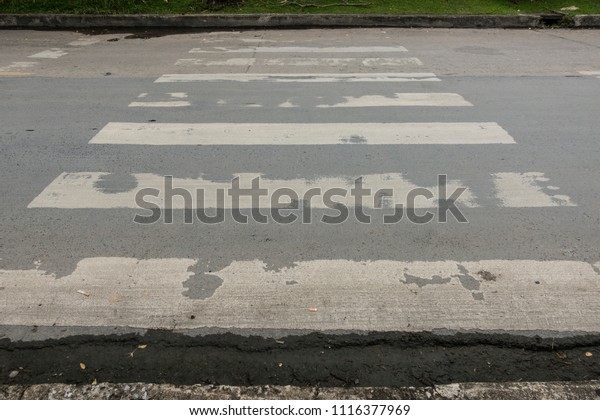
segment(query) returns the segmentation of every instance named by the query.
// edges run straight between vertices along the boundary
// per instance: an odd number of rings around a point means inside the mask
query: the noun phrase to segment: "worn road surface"
[[[0,31],[0,335],[0,384],[123,382],[158,382],[175,384],[339,386],[427,386],[457,382],[584,381],[600,379],[600,119],[600,37],[597,31],[413,30],[361,29],[172,33]]]

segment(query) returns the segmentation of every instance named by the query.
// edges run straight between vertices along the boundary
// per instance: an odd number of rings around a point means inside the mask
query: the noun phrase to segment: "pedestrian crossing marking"
[[[29,56],[29,58],[44,58],[55,59],[63,56],[69,54],[63,50],[59,48],[51,48],[51,49],[40,52]]]
[[[216,74],[198,73],[196,74],[166,74],[157,79],[154,83],[174,83],[197,82],[267,82],[290,83],[329,83],[338,82],[353,83],[376,82],[386,83],[405,82],[440,82],[440,79],[436,77],[434,73],[341,73],[297,74],[286,73],[276,74],[240,73],[224,73]]]
[[[292,67],[297,66],[350,66],[352,65],[365,67],[400,66],[422,66],[423,64],[419,59],[414,57],[392,58],[329,58],[289,58],[283,59],[275,58],[271,59],[261,58],[239,58],[217,59],[199,58],[201,59],[179,59],[175,64],[178,66],[237,66],[243,67],[248,66],[274,66],[281,67],[288,66]]]
[[[455,330],[585,332],[600,332],[600,274],[591,263],[576,261],[494,260],[468,261],[420,261],[321,259],[290,262],[290,267],[272,271],[262,260],[235,260],[215,270],[202,269],[206,264],[198,258],[174,258],[144,259],[113,257],[82,258],[71,274],[59,277],[34,267],[26,270],[0,270],[2,293],[0,325],[18,325],[99,327],[103,326],[165,329],[228,328],[292,330],[429,331],[442,329]],[[206,278],[215,279],[213,287],[199,294],[194,291]],[[85,290],[90,297],[79,295],[76,290]]]
[[[392,106],[474,106],[460,95],[452,93],[396,93],[391,96],[373,95],[366,95],[357,97],[349,96],[344,96],[344,101],[329,105],[325,104],[317,105],[317,108],[346,108]]]
[[[559,188],[547,184],[550,180],[545,177],[543,173],[537,172],[514,173],[502,172],[493,174],[494,182],[498,197],[506,207],[545,207],[568,206],[576,206],[568,196],[553,193]]]
[[[160,208],[165,208],[166,178],[160,175],[144,173],[128,175],[130,190],[116,191],[104,188],[111,174],[103,172],[62,173],[53,181],[29,204],[28,208],[96,209],[139,208],[136,199],[137,192],[147,188],[157,192],[146,200]],[[191,201],[186,203],[179,195],[166,208],[182,209],[187,208],[232,208],[232,201],[228,199],[219,204],[217,191],[231,191],[233,178],[239,178],[239,188],[251,188],[253,178],[260,178],[260,187],[268,190],[269,194],[259,198],[259,208],[271,208],[271,195],[277,190],[292,189],[301,200],[309,190],[320,188],[322,193],[311,198],[310,207],[328,209],[323,200],[324,191],[341,188],[347,192],[346,196],[337,197],[336,201],[349,207],[355,206],[354,198],[349,192],[356,180],[346,177],[329,177],[284,179],[271,179],[262,174],[242,173],[221,181],[200,178],[171,178],[170,188],[184,189],[190,193]],[[554,195],[554,191],[544,191],[539,184],[541,175],[537,173],[495,173],[490,175],[496,185],[496,190],[491,192],[499,199],[498,207],[521,208],[576,206],[567,195]],[[419,197],[411,207],[418,208],[436,208],[440,205],[437,186],[415,184],[399,173],[367,174],[362,176],[362,186],[371,190],[371,195],[362,202],[364,208],[386,208],[393,204],[400,204],[408,208],[406,199],[410,191],[423,187],[431,192],[431,198]],[[463,181],[450,179],[447,184],[447,195],[461,188],[466,188],[455,202],[463,208],[479,208],[478,199]],[[253,208],[254,204],[250,196],[242,196],[239,202],[239,208]],[[202,206],[198,206],[197,192],[202,188],[204,199]],[[390,201],[381,197],[377,198],[377,191],[388,191],[385,196],[394,198]],[[510,182],[498,182],[499,178]]]
[[[256,47],[239,48],[219,47],[213,47],[213,49],[197,48],[190,49],[189,53],[194,54],[219,53],[304,53],[390,53],[407,52],[407,48],[400,46],[375,46],[359,47],[353,46],[347,47],[316,47],[282,46],[258,46]]]
[[[106,125],[89,143],[94,144],[163,145],[273,145],[281,146],[290,145],[397,145],[416,144],[420,145],[485,144],[515,144],[514,139],[495,122],[469,123],[337,123],[293,124],[273,123],[135,123],[113,122]]]

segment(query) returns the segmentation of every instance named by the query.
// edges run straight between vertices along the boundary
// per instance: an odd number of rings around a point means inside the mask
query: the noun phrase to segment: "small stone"
[[[12,379],[16,378],[18,376],[19,372],[18,370],[14,370],[9,373],[9,378]]]

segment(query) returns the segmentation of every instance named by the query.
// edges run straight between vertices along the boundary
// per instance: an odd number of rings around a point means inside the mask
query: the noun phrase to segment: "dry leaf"
[[[92,385],[97,385],[97,381],[98,380],[94,379],[91,384]]]
[[[80,365],[79,363],[80,369],[84,370],[86,369],[86,365],[84,363],[80,363]]]
[[[137,348],[139,349],[143,349],[147,348],[147,345],[145,344],[141,345],[138,345]]]

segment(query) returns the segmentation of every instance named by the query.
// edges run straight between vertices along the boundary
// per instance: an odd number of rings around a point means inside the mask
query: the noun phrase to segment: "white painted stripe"
[[[28,208],[52,208],[75,209],[93,208],[102,209],[125,208],[139,208],[135,201],[135,195],[139,191],[148,187],[158,192],[153,196],[147,196],[145,200],[156,205],[160,208],[186,208],[184,200],[178,197],[173,200],[172,204],[165,206],[165,177],[152,174],[132,174],[133,187],[130,191],[118,192],[104,188],[110,181],[110,174],[98,172],[85,172],[83,173],[63,173],[48,186],[29,204]],[[239,178],[240,188],[250,189],[253,179],[260,177],[260,187],[268,190],[267,195],[259,198],[259,208],[271,209],[271,198],[274,192],[283,188],[292,189],[300,201],[311,189],[320,188],[322,192],[309,200],[312,208],[326,209],[322,195],[328,190],[341,187],[347,191],[346,196],[336,196],[335,201],[344,204],[348,207],[353,207],[355,202],[349,190],[355,186],[354,179],[339,177],[324,177],[312,179],[290,179],[284,180],[270,179],[260,174],[245,173],[233,175]],[[439,199],[437,186],[418,186],[396,173],[363,175],[363,187],[372,189],[372,196],[363,200],[363,208],[389,207],[394,203],[408,207],[406,198],[411,190],[420,187],[426,188],[432,192],[433,198],[418,197],[414,203],[413,208],[437,208]],[[219,204],[217,200],[217,190],[225,190],[225,198],[232,187],[232,180],[217,181],[201,179],[177,178],[172,180],[172,187],[185,189],[191,193],[192,201],[187,204],[187,208],[231,208],[233,203],[229,197]],[[478,207],[471,192],[467,188],[455,202],[462,207]],[[451,195],[456,189],[465,187],[459,180],[449,180],[447,184],[447,196]],[[239,208],[252,208],[253,204],[250,196],[240,197]],[[375,192],[385,189],[391,190],[393,196],[385,200]],[[200,189],[204,190],[204,202],[200,207],[197,203],[197,192]]]
[[[30,55],[29,58],[46,58],[55,59],[63,56],[68,54],[68,53],[59,48],[53,48],[33,55]]]
[[[0,67],[0,72],[11,72],[18,71],[26,69],[30,69],[40,63],[36,62],[14,62],[9,65],[2,67]]]
[[[97,38],[86,37],[82,37],[75,41],[69,43],[70,46],[81,47],[85,46],[89,46],[97,43],[101,40]]]
[[[155,81],[155,83],[206,82],[222,82],[226,81],[245,82],[249,82],[266,81],[271,82],[318,83],[341,82],[438,82],[441,80],[432,73],[346,73],[302,74],[263,74],[241,73],[223,73],[221,74],[168,74],[164,75]]]
[[[161,328],[191,329],[208,327],[258,329],[393,331],[430,331],[438,329],[460,330],[517,331],[600,332],[600,276],[590,263],[572,261],[497,260],[428,262],[321,260],[292,262],[289,268],[271,271],[263,261],[236,261],[217,272],[198,271],[196,259],[158,259],[138,260],[133,258],[99,257],[80,260],[72,274],[60,278],[38,269],[0,271],[0,325],[14,325]],[[217,289],[191,299],[188,286],[203,283],[203,276],[210,276]],[[78,294],[78,290],[89,292],[89,297]]]
[[[180,66],[242,66],[251,66],[256,63],[256,59],[252,58],[232,58],[228,59],[217,60],[205,59],[180,59],[176,61],[175,65]]]
[[[280,66],[348,66],[352,65],[365,67],[400,66],[422,66],[423,64],[418,58],[410,57],[402,58],[371,58],[367,59],[357,58],[290,58],[282,59],[278,58],[270,59],[244,58],[232,58],[219,60],[202,58],[200,59],[180,59],[175,64],[179,66]]]
[[[320,145],[359,144],[374,145],[389,144],[393,145],[412,144],[515,144],[514,139],[497,124],[492,122],[476,123],[342,123],[318,124],[216,123],[201,124],[173,123],[120,123],[114,122],[106,125],[89,143],[96,144],[178,145]]]
[[[334,108],[357,107],[375,107],[398,106],[473,106],[470,102],[466,101],[462,96],[452,93],[397,93],[390,96],[373,95],[369,95],[357,97],[348,96],[344,97],[344,101],[334,104],[325,104],[317,105],[317,108]]]
[[[408,50],[401,46],[393,46],[389,47],[383,46],[375,46],[359,47],[355,46],[347,47],[303,47],[281,46],[259,46],[255,47],[241,48],[215,47],[212,49],[194,48],[188,52],[193,53],[388,53],[407,52]]]
[[[554,194],[559,187],[548,185],[549,179],[545,177],[543,173],[535,172],[528,172],[526,173],[499,173],[493,174],[497,197],[501,200],[502,204],[507,207],[544,207],[567,206],[576,206],[567,195]]]
[[[129,107],[158,107],[162,108],[177,107],[187,107],[191,105],[191,103],[187,101],[157,101],[155,102],[133,102],[129,104]]]

